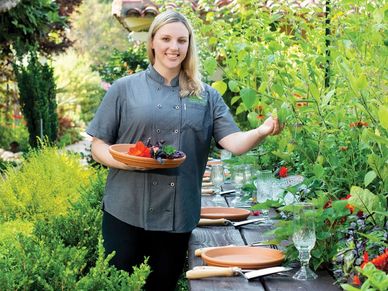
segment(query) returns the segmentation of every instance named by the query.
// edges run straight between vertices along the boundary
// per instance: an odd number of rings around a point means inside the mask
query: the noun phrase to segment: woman
[[[149,29],[148,46],[149,67],[144,71],[117,80],[108,91],[87,131],[93,137],[92,146],[92,154],[94,159],[110,168],[103,203],[103,222],[102,229],[106,253],[117,252],[111,262],[118,268],[131,272],[132,267],[141,263],[147,255],[152,272],[146,282],[146,290],[173,290],[182,271],[191,232],[196,226],[199,220],[201,202],[201,184],[212,137],[222,147],[237,155],[248,151],[269,135],[279,133],[280,129],[277,120],[269,118],[258,128],[245,132],[239,130],[221,96],[214,89],[200,81],[193,29],[186,18],[177,12],[169,11],[157,15]],[[149,137],[154,145],[158,141],[162,140],[187,154],[186,160],[180,167],[173,169],[148,170],[132,168],[113,159],[107,150],[110,144],[145,142]]]

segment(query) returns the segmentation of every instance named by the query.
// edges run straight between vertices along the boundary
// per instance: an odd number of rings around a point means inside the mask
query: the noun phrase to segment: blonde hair
[[[154,65],[155,57],[152,47],[152,41],[157,31],[163,26],[170,23],[179,22],[183,23],[189,32],[189,44],[187,54],[181,65],[181,70],[179,74],[179,78],[180,96],[183,97],[193,95],[200,95],[203,89],[198,66],[198,58],[193,30],[191,25],[185,16],[177,12],[170,10],[168,10],[156,16],[151,25],[148,33],[147,48],[148,58],[151,64]]]

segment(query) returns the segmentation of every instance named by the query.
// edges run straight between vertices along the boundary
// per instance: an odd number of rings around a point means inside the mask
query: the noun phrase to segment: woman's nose
[[[172,41],[171,44],[171,48],[174,49],[178,50],[179,46],[178,47],[178,42],[176,41]]]

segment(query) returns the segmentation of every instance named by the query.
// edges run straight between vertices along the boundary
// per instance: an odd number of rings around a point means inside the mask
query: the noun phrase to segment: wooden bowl
[[[129,148],[134,147],[136,144],[116,144],[109,147],[109,151],[112,156],[115,160],[119,161],[128,165],[134,167],[149,169],[153,169],[174,168],[178,167],[186,160],[186,156],[181,158],[173,159],[163,159],[161,164],[158,160],[153,158],[149,158],[130,155],[128,153]]]

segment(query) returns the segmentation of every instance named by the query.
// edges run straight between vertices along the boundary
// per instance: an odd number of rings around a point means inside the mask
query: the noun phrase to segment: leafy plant
[[[19,65],[15,65],[16,76],[20,93],[20,101],[22,110],[26,120],[29,133],[29,142],[32,147],[36,147],[38,144],[37,137],[43,138],[47,135],[48,140],[52,142],[56,140],[57,136],[58,122],[58,118],[56,110],[56,87],[53,75],[53,70],[49,65],[40,63],[36,52],[34,50],[29,53],[28,66]]]
[[[98,72],[100,76],[105,82],[112,83],[116,80],[120,78],[134,73],[140,70],[144,70],[148,66],[148,62],[146,58],[146,53],[144,45],[135,45],[130,47],[127,51],[121,51],[114,49],[111,55],[105,63],[100,64],[93,67],[94,70]]]
[[[86,169],[81,165],[77,156],[59,152],[57,148],[43,145],[40,149],[32,150],[28,153],[20,169],[8,168],[5,172],[5,177],[0,183],[0,216],[0,220],[7,221],[19,218],[34,221],[40,218],[59,215],[66,213],[70,202],[76,201],[79,197],[79,190],[81,186],[85,186],[89,184],[89,179],[93,172],[91,169]]]

